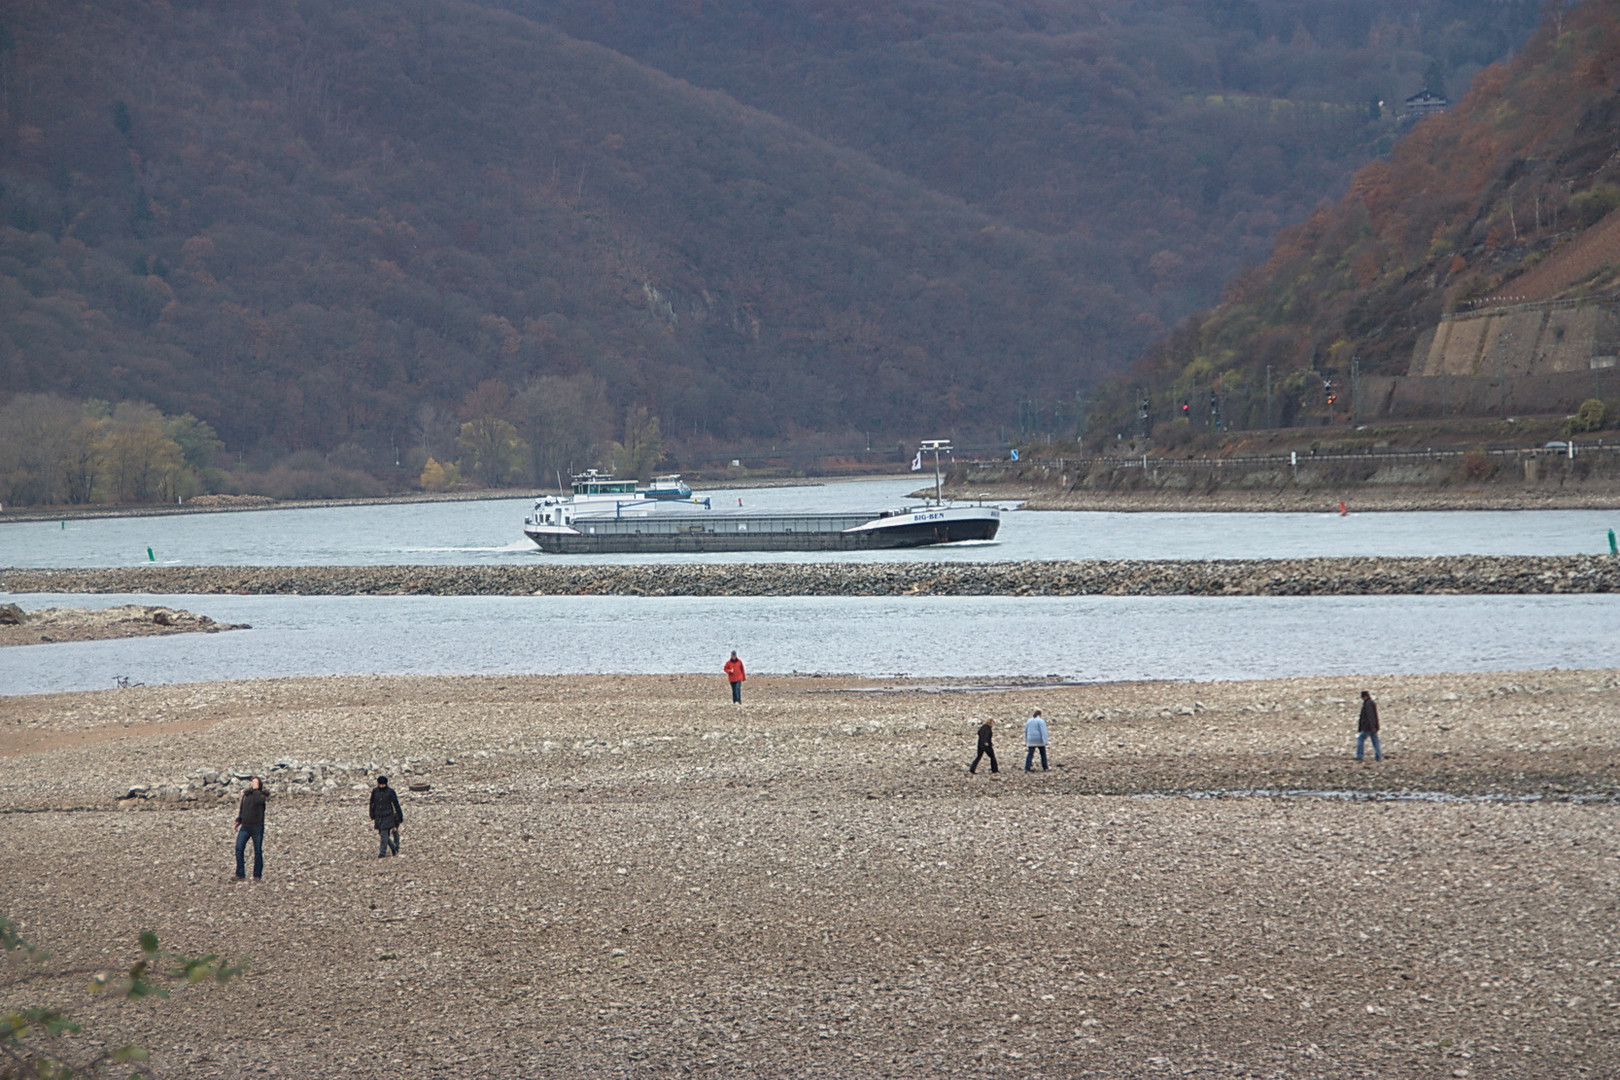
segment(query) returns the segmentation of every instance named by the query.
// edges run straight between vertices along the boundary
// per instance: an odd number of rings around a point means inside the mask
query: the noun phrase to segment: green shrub
[[[1594,398],[1583,401],[1576,413],[1566,425],[1567,434],[1572,434],[1602,430],[1604,426],[1607,412],[1605,404],[1602,400]]]
[[[1568,206],[1579,226],[1583,228],[1591,226],[1608,214],[1610,210],[1620,205],[1620,187],[1608,184],[1602,184],[1577,194],[1570,199]]]

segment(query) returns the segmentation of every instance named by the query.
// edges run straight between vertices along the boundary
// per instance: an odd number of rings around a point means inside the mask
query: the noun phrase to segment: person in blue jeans
[[[1358,724],[1358,731],[1355,758],[1358,762],[1363,761],[1366,741],[1370,738],[1375,756],[1375,762],[1381,762],[1382,758],[1379,737],[1379,719],[1377,706],[1367,690],[1361,690],[1360,695],[1362,701]]]
[[[1026,757],[1024,771],[1028,772],[1032,771],[1034,755],[1039,752],[1042,772],[1048,770],[1047,754],[1048,732],[1047,725],[1040,710],[1036,709],[1025,725]]]
[[[264,790],[260,777],[252,777],[241,801],[237,818],[235,843],[236,865],[235,880],[242,881],[246,879],[245,868],[245,851],[250,838],[254,848],[254,880],[261,880],[263,872],[263,844],[266,802],[269,796]]]
[[[723,668],[729,682],[733,703],[741,704],[742,683],[746,680],[745,668],[736,651],[732,651]]]

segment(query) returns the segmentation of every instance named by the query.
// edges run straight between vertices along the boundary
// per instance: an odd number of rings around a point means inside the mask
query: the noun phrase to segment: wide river
[[[1384,555],[1506,555],[1603,553],[1608,528],[1620,527],[1620,511],[1456,511],[1365,513],[1128,513],[1010,511],[995,542],[882,552],[730,553],[703,555],[556,556],[542,554],[520,531],[530,500],[489,500],[195,514],[0,524],[0,567],[113,567],[154,561],[167,565],[310,565],[527,563],[537,561],[583,563],[1059,560],[1095,558],[1188,559]],[[820,486],[719,491],[712,495],[717,504],[763,510],[862,510],[900,505],[921,481],[907,479],[838,482]]]
[[[831,673],[933,677],[1051,676],[1094,681],[1153,678],[1183,680],[1597,667],[1620,665],[1620,599],[1614,596],[1217,598],[1007,597],[811,598],[50,596],[0,594],[27,607],[163,603],[255,627],[250,631],[0,649],[0,694],[22,694],[112,687],[116,675],[151,684],[234,678],[365,673],[712,673],[735,647],[756,673]],[[519,532],[527,501],[505,500],[0,524],[0,566],[91,567],[148,563],[194,565],[600,562],[1264,558],[1298,556],[1600,553],[1620,512],[1576,511],[1276,514],[1008,512],[997,542],[896,552],[565,557],[540,555]],[[754,509],[856,509],[899,504],[918,483],[908,479],[720,492],[715,498]]]

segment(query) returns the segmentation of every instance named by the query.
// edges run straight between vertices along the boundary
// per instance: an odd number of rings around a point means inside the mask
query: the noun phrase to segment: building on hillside
[[[1446,111],[1452,105],[1448,97],[1426,89],[1405,99],[1399,117],[1402,122],[1411,123],[1430,115]]]

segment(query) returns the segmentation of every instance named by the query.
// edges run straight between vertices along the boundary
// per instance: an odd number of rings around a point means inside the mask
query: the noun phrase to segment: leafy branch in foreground
[[[0,989],[8,991],[42,980],[87,974],[91,976],[87,992],[104,1000],[131,1000],[150,997],[168,998],[170,983],[197,984],[208,980],[223,983],[243,973],[247,965],[224,962],[215,954],[196,956],[161,952],[157,935],[147,930],[139,935],[141,955],[125,973],[50,968],[50,954],[24,939],[14,921],[0,914],[0,952],[5,954],[7,972]],[[128,1075],[132,1080],[151,1076],[143,1067],[150,1057],[147,1049],[133,1042],[92,1054],[73,1043],[71,1037],[82,1034],[84,1028],[65,1011],[45,1005],[23,1005],[0,1010],[0,1080],[63,1080],[104,1075],[111,1067],[136,1066]]]

